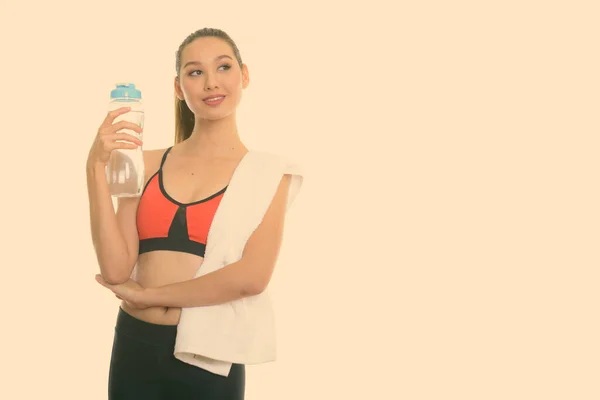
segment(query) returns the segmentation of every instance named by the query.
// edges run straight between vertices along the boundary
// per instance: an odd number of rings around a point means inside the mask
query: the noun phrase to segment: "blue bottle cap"
[[[120,98],[141,99],[141,91],[135,88],[135,84],[131,83],[116,83],[116,88],[111,91],[111,99]]]

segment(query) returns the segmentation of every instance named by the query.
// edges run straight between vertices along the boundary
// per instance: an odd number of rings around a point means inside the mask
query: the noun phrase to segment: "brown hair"
[[[180,78],[181,58],[182,52],[186,46],[198,38],[205,37],[214,37],[222,39],[230,45],[241,69],[242,61],[241,56],[236,44],[227,33],[219,29],[211,28],[202,28],[190,34],[180,45],[176,54],[176,69],[177,77]],[[175,144],[179,143],[189,138],[193,130],[195,122],[195,116],[189,108],[184,100],[179,100],[175,94]]]

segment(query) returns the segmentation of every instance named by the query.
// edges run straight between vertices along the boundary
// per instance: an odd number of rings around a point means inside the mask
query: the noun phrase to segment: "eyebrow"
[[[187,67],[189,65],[195,64],[202,65],[202,63],[198,61],[190,61],[186,63],[183,68]],[[223,58],[227,58],[232,59],[229,55],[221,55],[217,57],[216,56],[215,61],[217,61]]]

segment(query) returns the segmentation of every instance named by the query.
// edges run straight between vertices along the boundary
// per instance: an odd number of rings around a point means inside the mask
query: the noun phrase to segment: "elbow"
[[[104,280],[108,283],[114,285],[120,284],[128,281],[131,277],[131,273],[133,269],[133,266],[126,265],[116,268],[101,268],[101,275]]]
[[[127,255],[120,259],[103,259],[99,257],[100,274],[107,283],[115,285],[123,283],[129,280],[136,263],[137,263],[137,259],[132,259]]]
[[[242,268],[243,273],[238,275],[242,280],[241,287],[242,285],[242,296],[254,296],[263,293],[267,288],[271,278],[274,267],[266,265],[264,262],[258,263],[251,263],[246,261]]]
[[[248,283],[244,286],[243,295],[246,296],[255,296],[260,294],[264,292],[268,285],[268,279],[261,279],[253,278],[255,279],[250,279]]]
[[[242,291],[242,297],[248,297],[255,296],[261,294],[264,290],[264,288],[260,286],[256,285],[246,285],[246,286]]]
[[[117,285],[125,283],[128,279],[114,279],[106,278],[103,276],[104,281],[111,285]]]
[[[129,280],[129,277],[125,277],[124,275],[120,275],[112,273],[112,274],[104,272],[100,274],[106,283],[113,285],[116,285],[121,284]]]

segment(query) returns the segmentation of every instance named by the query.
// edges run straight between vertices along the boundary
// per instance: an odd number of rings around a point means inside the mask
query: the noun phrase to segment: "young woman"
[[[228,35],[221,30],[205,28],[194,32],[183,41],[176,54],[176,76],[174,80],[176,122],[175,145],[165,149],[143,151],[146,170],[144,191],[140,198],[120,198],[115,214],[105,174],[105,167],[113,149],[138,147],[143,143],[133,136],[119,131],[128,128],[140,132],[140,128],[128,122],[112,122],[127,109],[110,112],[100,127],[87,161],[87,171],[92,237],[101,272],[95,279],[122,300],[117,319],[109,375],[109,399],[205,399],[244,399],[245,365],[235,363],[226,377],[175,359],[173,352],[181,308],[220,304],[260,293],[268,283],[280,247],[290,175],[285,174],[262,222],[247,242],[243,257],[253,262],[235,263],[198,278],[192,279],[203,259],[207,235],[214,213],[238,165],[248,150],[240,140],[236,124],[236,108],[249,81],[248,68],[242,61],[238,48]]]

